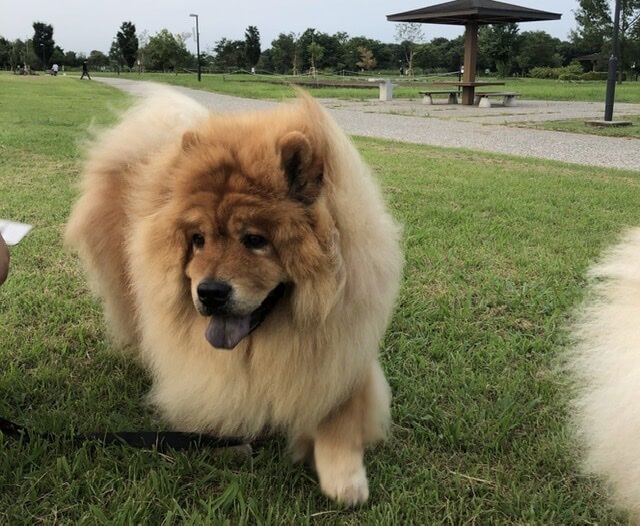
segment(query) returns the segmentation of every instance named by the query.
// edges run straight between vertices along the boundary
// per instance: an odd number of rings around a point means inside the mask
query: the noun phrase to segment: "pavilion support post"
[[[471,83],[475,82],[475,76],[477,65],[478,27],[477,22],[468,22],[465,27],[464,67],[463,83]],[[475,90],[474,86],[463,86],[462,100],[462,104],[467,105],[473,105],[474,101]]]

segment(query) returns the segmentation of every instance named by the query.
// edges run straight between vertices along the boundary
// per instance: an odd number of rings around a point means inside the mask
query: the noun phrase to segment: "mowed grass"
[[[571,119],[565,120],[518,124],[518,126],[523,126],[540,129],[605,136],[610,137],[625,137],[635,139],[640,139],[640,115],[629,116],[625,115],[620,117],[614,114],[613,121],[626,121],[631,122],[631,125],[625,126],[614,126],[610,127],[604,126],[595,126],[586,124],[584,119]]]
[[[382,346],[382,362],[394,392],[392,438],[366,453],[371,489],[370,503],[361,509],[345,510],[321,496],[312,470],[289,463],[284,442],[276,438],[250,459],[241,460],[205,449],[165,454],[122,447],[74,446],[68,439],[75,431],[153,429],[165,427],[143,404],[150,380],[131,357],[118,354],[107,341],[98,303],[90,295],[76,259],[61,248],[62,228],[76,193],[80,141],[91,118],[102,124],[114,121],[110,107],[120,108],[129,102],[122,94],[96,83],[61,77],[22,78],[2,75],[0,81],[0,217],[35,224],[35,230],[12,251],[11,273],[0,294],[0,415],[25,424],[34,431],[57,433],[57,440],[22,443],[0,436],[0,524],[450,524],[565,525],[624,524],[624,518],[609,507],[598,482],[580,475],[575,447],[566,427],[566,390],[555,368],[566,338],[563,328],[569,313],[583,295],[585,267],[628,225],[640,224],[640,173],[610,170],[365,139],[355,141],[379,178],[394,214],[405,226],[406,270],[396,312]]]
[[[257,76],[246,74],[203,74],[201,82],[198,82],[195,74],[182,73],[177,75],[168,73],[121,73],[120,77],[126,79],[150,81],[220,93],[258,99],[278,100],[295,97],[295,90],[292,84],[287,84],[285,77]],[[377,85],[372,84],[370,88],[347,88],[335,87],[313,88],[310,92],[316,97],[340,98],[345,99],[366,99],[379,97]],[[346,78],[345,82],[365,82],[365,79],[352,79]],[[104,73],[105,76],[115,76],[115,73]],[[287,79],[292,80],[293,76]],[[332,80],[337,80],[334,76]]]
[[[510,78],[505,80],[504,91],[514,91],[520,93],[522,99],[539,100],[597,102],[604,103],[606,95],[606,81],[566,81],[526,78]],[[620,102],[640,104],[640,81],[628,81],[616,85],[615,92],[615,101]],[[497,86],[496,90],[500,91],[503,89]]]
[[[259,99],[279,99],[296,96],[294,90],[287,85],[271,83],[271,81],[286,78],[277,76],[240,74],[202,74],[202,81],[198,82],[195,74],[181,73],[177,75],[172,73],[122,73],[120,77],[138,80],[146,80]],[[552,80],[521,78],[495,79],[482,77],[477,80],[493,80],[505,82],[505,86],[491,86],[487,90],[514,91],[520,94],[522,99],[567,101],[604,102],[606,91],[606,81],[583,81],[567,82]],[[458,80],[452,77],[434,78],[418,78],[414,81],[373,72],[369,75],[353,77],[328,76],[322,77],[333,81],[358,82],[365,83],[368,78],[387,77],[399,84],[394,90],[394,97],[398,98],[421,99],[419,92],[435,81],[447,81]],[[352,99],[365,99],[378,98],[379,89],[374,83],[371,88],[352,88],[328,87],[310,88],[311,93],[317,97]],[[640,103],[640,81],[622,83],[616,87],[616,102]],[[115,76],[115,73],[108,73],[107,76]],[[295,77],[285,77],[291,81]]]

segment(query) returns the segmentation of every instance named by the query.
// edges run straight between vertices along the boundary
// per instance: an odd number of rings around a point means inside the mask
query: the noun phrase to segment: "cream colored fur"
[[[274,310],[250,339],[243,340],[232,352],[214,350],[203,336],[207,320],[178,306],[177,296],[183,295],[184,278],[179,257],[174,261],[157,262],[148,250],[149,238],[155,235],[153,206],[143,188],[150,177],[158,177],[177,150],[184,131],[200,124],[208,113],[190,99],[165,90],[128,113],[120,124],[101,138],[92,149],[84,171],[82,196],[74,209],[67,230],[67,243],[78,250],[105,305],[105,313],[117,342],[139,344],[141,357],[154,376],[151,399],[176,429],[253,437],[268,428],[288,435],[297,459],[313,453],[322,489],[330,497],[349,504],[365,502],[369,492],[363,460],[364,446],[384,437],[390,418],[390,391],[377,359],[378,345],[389,321],[398,289],[402,263],[398,227],[387,212],[377,184],[349,139],[309,96],[269,112],[228,117],[271,127],[277,135],[282,122],[298,121],[323,140],[326,187],[320,199],[335,227],[332,264],[297,283],[290,301]]]
[[[578,344],[571,354],[570,367],[575,375],[578,391],[575,401],[576,418],[575,423],[580,438],[585,448],[585,466],[587,470],[604,478],[616,503],[632,513],[636,521],[640,521],[640,228],[627,233],[618,245],[608,252],[601,262],[591,270],[590,275],[595,281],[591,295],[586,302],[573,331]]]
[[[128,227],[120,206],[113,206],[113,201],[122,203],[127,199],[130,186],[129,176],[136,167],[149,162],[185,131],[208,116],[207,110],[192,100],[166,88],[154,87],[150,92],[150,97],[128,111],[118,126],[102,133],[85,163],[81,185],[82,197],[76,204],[65,233],[65,243],[78,251],[88,268],[91,285],[95,292],[105,300],[105,314],[111,334],[119,345],[135,344],[137,340],[134,310],[129,292],[127,267],[123,252],[112,250],[110,241],[115,238],[124,240]],[[96,242],[97,235],[105,235],[104,243]]]

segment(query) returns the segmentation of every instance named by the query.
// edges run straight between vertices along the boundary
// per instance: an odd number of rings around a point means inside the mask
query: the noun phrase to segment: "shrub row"
[[[551,79],[565,81],[606,81],[608,77],[608,72],[604,71],[592,71],[583,73],[581,67],[577,64],[571,64],[570,66],[554,68],[548,67],[537,67],[530,70],[528,76],[532,78]],[[622,80],[627,80],[627,73],[622,73]]]
[[[584,73],[582,76],[582,80],[607,80],[608,76],[608,72],[604,71],[589,71],[591,72]]]
[[[564,67],[537,67],[530,69],[529,76],[533,78],[564,80],[582,80],[584,75],[582,66],[576,62]]]

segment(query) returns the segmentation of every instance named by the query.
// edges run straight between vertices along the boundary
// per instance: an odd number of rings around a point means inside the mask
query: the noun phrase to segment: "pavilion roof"
[[[492,0],[456,0],[444,3],[386,16],[388,21],[399,22],[429,23],[459,25],[465,25],[470,22],[475,22],[480,25],[519,22],[551,20],[561,19],[561,14],[537,10]]]

